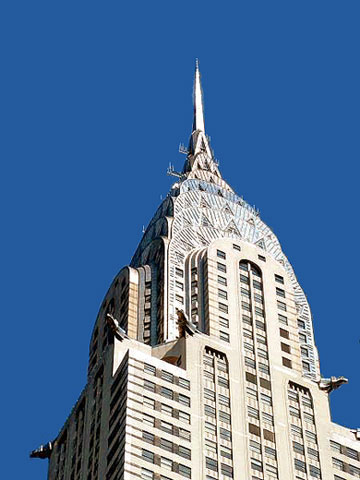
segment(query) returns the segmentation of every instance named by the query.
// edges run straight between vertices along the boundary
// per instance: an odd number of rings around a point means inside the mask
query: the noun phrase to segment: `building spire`
[[[201,85],[201,79],[199,67],[199,62],[197,58],[196,60],[195,71],[193,93],[194,114],[193,123],[193,131],[200,130],[205,133],[204,118],[203,97]]]

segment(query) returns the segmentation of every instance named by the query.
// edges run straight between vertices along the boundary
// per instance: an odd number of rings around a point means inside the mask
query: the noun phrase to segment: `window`
[[[155,418],[146,414],[143,414],[143,423],[150,426],[154,426],[155,424]]]
[[[251,458],[251,468],[254,470],[262,472],[263,471],[262,462],[254,458]]]
[[[218,305],[220,311],[224,313],[228,313],[228,306],[226,304],[220,303]]]
[[[176,280],[175,283],[176,287],[180,289],[181,290],[183,290],[184,289],[183,284],[183,283]]]
[[[333,457],[332,460],[332,465],[336,468],[342,471],[345,471],[345,466],[344,462],[338,459]]]
[[[147,364],[145,362],[144,367],[144,372],[149,374],[152,375],[156,375],[156,369],[153,365]]]
[[[218,394],[218,398],[219,404],[225,406],[230,407],[230,399],[227,397],[221,394]]]
[[[348,467],[349,473],[357,478],[360,478],[360,468],[357,467],[353,465],[348,465]]]
[[[217,443],[212,441],[208,439],[205,439],[205,446],[208,451],[216,454],[217,452]]]
[[[209,416],[214,417],[216,416],[216,412],[215,408],[209,405],[205,404],[204,409],[205,415]]]
[[[257,353],[259,357],[266,359],[268,359],[268,356],[267,351],[260,348],[258,348]]]
[[[182,269],[176,267],[175,270],[176,275],[180,277],[183,277],[184,275],[184,273]]]
[[[282,289],[278,287],[276,287],[276,294],[280,297],[285,298],[285,291]]]
[[[166,439],[162,438],[160,440],[160,446],[161,448],[170,452],[172,452],[173,448],[173,446],[172,442]]]
[[[260,255],[258,255],[259,260],[260,260],[265,262],[266,260],[266,258],[264,256]]]
[[[288,321],[287,317],[281,314],[278,314],[278,319],[280,323],[284,325],[288,325]]]
[[[220,316],[219,319],[219,324],[223,327],[228,328],[229,326],[229,320],[226,318]]]
[[[216,460],[209,457],[206,457],[206,468],[211,469],[209,470],[217,471],[218,469],[218,462]]]
[[[290,354],[291,353],[291,349],[290,345],[286,344],[282,342],[281,343],[281,350],[285,352]]]
[[[167,415],[172,416],[173,414],[173,408],[167,405],[163,404],[161,404],[161,412]]]
[[[306,397],[302,397],[302,402],[303,406],[310,408],[312,408],[312,402],[311,398]]]
[[[179,386],[188,390],[190,390],[190,381],[186,379],[184,379],[180,377],[179,376],[178,382]]]
[[[182,428],[179,428],[179,437],[187,440],[190,441],[191,437],[191,433],[189,431]]]
[[[218,376],[218,384],[225,388],[229,388],[229,381],[225,378]]]
[[[299,319],[298,318],[297,323],[299,328],[304,329],[305,329],[306,326],[304,321]]]
[[[218,283],[225,286],[227,285],[227,279],[224,277],[218,275]]]
[[[276,467],[270,464],[266,464],[266,466],[265,468],[267,473],[269,473],[271,478],[274,478],[273,475],[276,475],[276,479],[277,477],[278,471]]]
[[[258,442],[253,440],[249,440],[249,444],[250,450],[260,455],[261,455],[261,444]]]
[[[256,364],[255,360],[252,359],[248,357],[245,357],[245,364],[246,366],[254,369],[256,368]]]
[[[307,450],[308,456],[309,456],[318,461],[319,459],[319,455],[318,451],[314,449],[309,447]]]
[[[317,438],[316,434],[310,431],[305,430],[307,431],[305,431],[305,435],[307,439],[307,440],[311,441],[309,442],[317,443]]]
[[[330,445],[331,449],[339,453],[341,453],[341,445],[338,443],[334,441],[330,440]]]
[[[173,392],[172,390],[165,387],[161,387],[160,392],[161,395],[169,399],[173,399]]]
[[[227,447],[223,445],[220,445],[220,455],[226,458],[232,459],[232,452],[231,448]]]
[[[259,293],[254,293],[254,298],[255,302],[262,304],[263,303],[263,299],[262,295],[258,294]]]
[[[282,328],[279,329],[280,333],[280,336],[284,338],[289,339],[289,332],[286,330]]]
[[[232,478],[233,476],[233,468],[229,465],[225,464],[221,464],[221,474],[228,477]]]
[[[156,408],[155,407],[155,400],[148,397],[143,397],[143,402],[144,406],[146,406],[152,409]]]
[[[225,439],[223,440],[231,441],[231,432],[228,430],[222,427],[220,427],[220,438]]]
[[[190,406],[190,399],[189,397],[182,394],[179,394],[178,400],[179,402],[180,403],[186,406]]]
[[[183,303],[183,297],[181,295],[177,294],[175,296],[176,300],[180,303]]]
[[[165,457],[160,457],[160,466],[165,469],[171,471],[172,471],[173,461]]]
[[[281,276],[277,274],[275,274],[275,281],[281,284],[284,284],[284,278]]]
[[[181,445],[179,445],[178,450],[178,454],[183,457],[190,460],[191,458],[191,450]]]
[[[297,402],[297,404],[299,400],[298,397],[298,393],[296,391],[290,390],[288,392],[288,398],[290,401]]]
[[[306,473],[306,466],[305,462],[302,461],[298,459],[295,459],[294,461],[295,469],[301,472]]]
[[[247,386],[246,391],[247,389],[247,397],[249,398],[253,398],[253,399],[257,400],[257,392],[255,388],[254,390],[251,386]]]
[[[313,465],[309,465],[309,470],[310,476],[316,478],[320,479],[321,477],[321,472],[319,468]]]
[[[211,435],[216,435],[216,426],[209,422],[205,421],[205,431],[208,433],[213,434]]]
[[[309,357],[309,352],[307,348],[303,347],[301,347],[301,353],[302,357]]]
[[[224,290],[218,289],[218,294],[219,298],[221,298],[227,300],[228,296],[226,291]]]
[[[249,278],[246,276],[242,274],[240,274],[240,282],[245,284],[248,285],[249,283]]]
[[[222,250],[217,250],[217,257],[222,259],[226,259],[226,255],[225,252],[221,251]]]
[[[170,373],[165,371],[162,371],[161,373],[161,377],[162,379],[172,383],[174,383],[174,378],[173,374]]]
[[[304,446],[301,444],[297,442],[293,441],[293,448],[294,452],[298,453],[302,455],[304,455],[305,451],[304,450]]]
[[[283,357],[282,358],[282,363],[285,367],[290,368],[292,368],[292,363],[290,359]]]
[[[245,264],[244,262],[240,262],[239,264],[239,268],[244,271],[247,272],[248,272],[248,265],[245,261]]]
[[[225,273],[226,273],[227,269],[226,271],[226,265],[225,265],[221,263],[217,262],[217,269],[222,272]]]
[[[246,315],[242,315],[242,319],[243,323],[245,323],[247,325],[252,325],[252,321],[250,317]]]
[[[271,396],[267,395],[263,393],[260,393],[260,396],[261,402],[269,406],[272,406],[272,400]]]
[[[231,418],[229,413],[223,411],[219,411],[219,420],[222,422],[227,423],[231,423]]]
[[[152,392],[155,392],[155,383],[152,382],[148,380],[144,379],[144,389]]]
[[[303,361],[302,364],[303,370],[306,372],[310,372],[311,370],[310,364],[309,362]]]
[[[220,332],[220,339],[224,341],[228,342],[230,341],[230,337],[228,333],[221,331]]]
[[[273,425],[273,416],[271,414],[264,412],[262,412],[262,418],[263,422],[268,423],[272,425]]]
[[[143,449],[142,450],[142,456],[144,459],[145,460],[149,462],[154,463],[154,453],[150,451]]]
[[[240,291],[242,296],[247,297],[249,300],[250,298],[250,291],[246,288],[241,287]]]
[[[262,285],[259,281],[255,280],[253,280],[253,284],[254,288],[259,290],[262,291]]]
[[[297,426],[298,425],[291,424],[291,433],[295,436],[303,438],[302,437],[302,431],[301,427]]]
[[[300,342],[305,343],[307,343],[307,338],[305,334],[301,333],[300,332],[299,337]]]
[[[191,478],[191,468],[188,467],[184,465],[180,464],[179,463],[178,469],[179,467],[179,474],[186,478]]]
[[[303,413],[303,417],[305,421],[306,422],[312,424],[314,423],[314,419],[313,415],[310,414],[306,412]]]
[[[160,429],[168,433],[171,433],[172,435],[172,424],[164,421],[162,420],[160,420]]]
[[[265,374],[269,374],[269,369],[268,365],[267,365],[263,363],[258,363],[258,365],[259,371]]]
[[[204,389],[204,398],[209,399],[207,400],[215,401],[215,392],[212,391],[212,390],[205,388]]]
[[[270,458],[276,459],[276,451],[275,449],[268,446],[265,446],[264,451],[265,449],[265,455]]]
[[[154,473],[152,471],[142,468],[141,473],[141,479],[144,480],[153,480],[154,478]]]
[[[287,307],[285,303],[278,300],[277,303],[278,309],[283,311],[287,311]]]
[[[155,436],[151,433],[144,431],[142,433],[142,439],[146,442],[151,443],[149,444],[154,444],[155,438]]]
[[[300,418],[300,412],[298,408],[291,406],[289,406],[289,411],[290,415],[296,417],[296,418]]]
[[[250,312],[251,312],[251,309],[250,304],[249,304],[246,302],[242,301],[241,304],[241,305],[243,309],[244,310]],[[244,316],[243,317],[244,319]]]
[[[255,306],[255,314],[259,315],[260,316],[264,316],[264,312],[263,309],[257,306]]]
[[[248,417],[250,418],[259,419],[259,410],[255,408],[248,405],[247,409],[248,413]]]
[[[190,416],[189,414],[185,412],[179,411],[178,413],[178,417],[181,422],[185,423],[190,424]]]
[[[355,450],[348,447],[346,447],[346,455],[351,458],[357,460],[359,459],[359,453]]]
[[[241,247],[239,245],[233,244],[233,249],[239,251],[241,251]]]

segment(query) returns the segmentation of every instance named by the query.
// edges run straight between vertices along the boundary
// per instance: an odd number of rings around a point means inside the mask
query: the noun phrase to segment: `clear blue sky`
[[[351,382],[331,395],[333,419],[352,428],[360,426],[358,403],[360,392],[359,355],[359,217],[358,212],[360,99],[359,94],[359,1],[301,1],[171,2],[5,1],[0,7],[1,81],[2,313],[2,479],[46,479],[46,461],[28,459],[28,451],[55,437],[86,381],[88,343],[99,305],[115,273],[130,261],[143,229],[172,183],[165,173],[170,161],[179,169],[184,159],[178,152],[178,142],[187,142],[191,128],[194,57],[199,57],[205,96],[206,128],[223,174],[236,191],[260,209],[262,219],[273,228],[297,274],[312,307],[316,339],[324,376],[345,375]]]

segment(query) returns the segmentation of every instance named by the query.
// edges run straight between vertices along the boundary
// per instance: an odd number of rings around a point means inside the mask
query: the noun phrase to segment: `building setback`
[[[299,480],[303,479],[348,480],[360,477],[360,431],[339,426],[331,421],[328,394],[347,380],[343,377],[321,378],[310,309],[305,296],[275,234],[260,218],[259,213],[236,194],[222,177],[205,132],[199,65],[195,69],[193,129],[182,173],[168,172],[178,178],[148,226],[129,266],[124,267],[114,280],[101,306],[91,338],[87,384],[56,439],[32,452],[31,457],[49,458],[49,480],[221,480]]]

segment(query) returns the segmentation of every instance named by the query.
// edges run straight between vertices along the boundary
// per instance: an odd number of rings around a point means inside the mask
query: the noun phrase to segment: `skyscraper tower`
[[[180,174],[168,169],[177,179],[148,226],[129,266],[123,268],[114,280],[101,306],[91,338],[87,384],[56,439],[31,453],[33,457],[49,458],[49,480],[56,480],[229,480],[312,480],[348,480],[360,477],[360,431],[339,426],[331,421],[328,398],[330,392],[347,381],[344,377],[321,378],[313,333],[311,312],[307,300],[291,266],[272,230],[260,219],[259,212],[239,197],[222,177],[205,131],[202,93],[199,68],[196,64],[194,87],[194,114],[192,131],[183,170]]]

